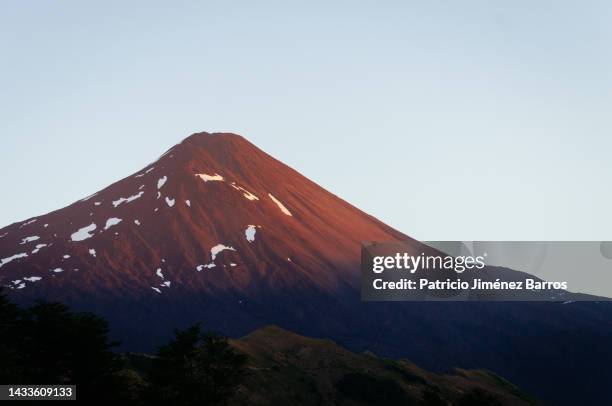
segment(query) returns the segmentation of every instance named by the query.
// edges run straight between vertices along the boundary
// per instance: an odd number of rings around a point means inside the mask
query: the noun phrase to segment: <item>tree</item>
[[[22,340],[22,336],[24,313],[18,306],[9,301],[5,294],[0,289],[0,336],[2,340],[2,345],[0,345],[0,382],[7,383],[16,383],[21,382],[25,374],[23,362]]]
[[[474,388],[463,395],[458,401],[457,406],[501,406],[501,402],[497,397],[490,393],[482,389],[478,388]]]
[[[441,398],[438,388],[427,387],[423,392],[420,405],[425,406],[446,406],[448,403]]]
[[[170,403],[176,405],[224,405],[229,400],[244,377],[246,360],[246,356],[238,353],[230,346],[226,338],[216,335],[202,332],[199,323],[184,330],[175,330],[175,338],[168,344],[160,348],[151,372],[151,383],[148,402],[160,404]]]
[[[33,383],[54,382],[68,382],[78,385],[90,385],[106,376],[119,368],[117,357],[111,350],[116,344],[109,340],[107,322],[102,318],[94,314],[71,312],[64,304],[39,302],[28,310],[28,315],[25,325],[26,329],[24,343],[31,368],[31,379]]]
[[[84,312],[72,312],[65,305],[58,303],[39,302],[27,309],[20,309],[0,293],[0,333],[2,337],[2,346],[0,346],[0,377],[2,382],[17,384],[67,384],[78,385],[78,399],[99,399],[101,394],[109,393],[108,382],[121,366],[118,357],[112,350],[116,343],[111,342],[108,336],[107,322],[99,316]]]

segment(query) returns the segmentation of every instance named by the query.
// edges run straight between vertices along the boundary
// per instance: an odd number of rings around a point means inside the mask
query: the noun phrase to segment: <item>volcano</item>
[[[2,283],[15,290],[42,292],[63,300],[77,299],[93,292],[111,298],[167,296],[177,292],[210,296],[231,292],[245,302],[268,291],[281,292],[303,287],[331,292],[346,284],[357,287],[356,272],[358,268],[360,241],[367,239],[392,240],[409,238],[338,198],[235,134],[193,134],[137,173],[63,209],[1,229],[0,251]]]
[[[408,357],[424,367],[443,372],[452,367],[491,369],[534,394],[559,404],[600,402],[608,397],[606,383],[611,381],[612,306],[608,303],[368,303],[360,302],[359,283],[360,246],[362,241],[404,241],[417,247],[421,244],[356,208],[255,147],[241,136],[223,133],[197,133],[177,144],[148,166],[94,194],[57,211],[10,225],[0,230],[0,282],[15,301],[26,304],[38,299],[61,301],[77,309],[97,312],[109,320],[112,332],[128,350],[152,350],[169,338],[173,330],[201,320],[205,328],[238,337],[270,323],[304,335],[333,339],[355,351],[369,350],[385,357]]]

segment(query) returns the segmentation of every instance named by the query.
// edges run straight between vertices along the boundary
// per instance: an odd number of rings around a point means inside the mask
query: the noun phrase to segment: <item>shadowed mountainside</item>
[[[455,369],[452,374],[440,375],[423,370],[407,360],[396,361],[378,357],[371,353],[357,354],[344,349],[332,341],[309,338],[292,333],[275,326],[265,326],[239,339],[231,340],[230,344],[238,353],[248,355],[244,380],[231,400],[230,405],[269,405],[273,404],[294,405],[372,405],[376,404],[395,405],[421,405],[426,406],[475,404],[492,405],[534,405],[538,402],[504,379],[488,371]],[[154,357],[142,354],[127,354],[128,366],[145,379]],[[483,403],[463,403],[474,399]],[[484,403],[485,399],[495,403]]]

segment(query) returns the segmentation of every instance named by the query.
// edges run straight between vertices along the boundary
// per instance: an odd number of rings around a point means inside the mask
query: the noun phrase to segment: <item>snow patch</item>
[[[8,235],[10,233],[7,232],[5,233],[1,235],[0,234],[0,238],[2,238]]]
[[[165,279],[163,274],[161,268],[158,268],[156,271],[156,275],[162,279]]]
[[[201,174],[196,174],[196,176],[201,178],[204,182],[213,181],[224,181],[224,177],[218,174],[216,172],[215,175],[210,175],[203,173]]]
[[[247,229],[245,231],[245,235],[248,242],[252,242],[255,240],[256,228],[258,226],[252,225],[248,225]]]
[[[204,269],[210,269],[216,267],[216,265],[214,262],[218,254],[223,251],[226,250],[237,251],[232,247],[230,246],[226,246],[222,244],[217,244],[217,245],[211,248],[211,255],[212,259],[210,263],[205,265],[197,265],[196,268],[197,271],[200,272]]]
[[[35,248],[31,253],[34,254],[39,252],[41,248],[43,248],[47,246],[47,244],[37,244]]]
[[[44,224],[44,226],[42,227],[46,228],[50,225],[48,224]]]
[[[24,277],[23,279],[30,282],[36,282],[42,279],[41,277],[36,276],[33,276],[29,277]]]
[[[164,176],[158,180],[157,184],[157,188],[160,189],[162,188],[167,181],[167,176]]]
[[[211,248],[211,252],[212,260],[214,261],[217,255],[221,252],[225,250],[237,251],[236,250],[236,249],[230,246],[226,246],[222,244],[219,244]]]
[[[63,259],[68,259],[72,256],[65,254],[67,255],[63,255]]]
[[[118,224],[123,220],[121,219],[113,217],[108,219],[104,228],[104,230],[108,230],[109,228]]]
[[[101,204],[101,202],[97,201],[95,202],[94,203],[95,206],[100,206]]]
[[[277,199],[271,194],[269,192],[269,197],[275,202],[280,209],[285,215],[292,216],[291,212]]]
[[[140,226],[141,224],[139,220],[137,219],[135,219],[134,222],[136,225]]]
[[[185,200],[186,205],[189,207],[191,207],[191,203],[190,200]]]
[[[21,243],[19,244],[22,245],[40,239],[40,237],[38,236],[28,236],[30,237],[23,238]]]
[[[144,193],[144,191],[141,191],[141,192],[135,195],[125,198],[122,197],[112,202],[112,203],[115,208],[119,206],[120,204],[125,203],[129,203],[141,197]]]
[[[216,265],[213,263],[209,263],[211,264],[202,265],[198,265],[196,268],[197,271],[199,272],[206,268],[206,269],[210,269],[215,267]]]
[[[165,198],[167,204],[169,207],[173,207],[175,203],[175,199],[171,199],[168,197]]]
[[[253,201],[255,200],[259,200],[259,198],[257,196],[245,189],[240,186],[236,185],[233,181],[231,184],[231,185],[233,188],[237,190],[242,192],[244,197],[249,200]]]
[[[96,250],[94,249],[89,249],[88,251],[90,255],[92,255],[95,259],[96,255]]]
[[[65,271],[61,268],[56,268],[52,270],[51,271],[51,272],[58,273],[64,272]]]
[[[35,219],[30,220],[25,222],[21,224],[19,228],[21,228],[33,223],[37,221],[36,217]]]
[[[170,287],[171,283],[170,281],[164,281],[166,282],[162,282],[160,286]]]
[[[162,293],[161,290],[155,287],[151,287],[151,289],[152,289],[158,293],[162,294],[160,293]]]
[[[28,256],[27,253],[19,253],[21,254],[16,254],[10,257],[6,258],[0,259],[0,268],[6,264],[16,259],[23,258]]]
[[[153,170],[154,170],[155,167],[152,167],[148,169],[142,173],[135,175],[135,178],[138,178],[144,176],[146,174],[147,174]]]
[[[89,238],[93,236],[93,235],[89,233],[96,229],[96,225],[97,224],[93,223],[89,225],[80,229],[76,232],[71,235],[71,240],[76,242],[77,241],[82,241]]]

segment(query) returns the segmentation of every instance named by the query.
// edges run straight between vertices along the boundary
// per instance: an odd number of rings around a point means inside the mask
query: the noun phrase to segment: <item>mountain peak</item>
[[[214,133],[200,132],[189,136],[176,146],[184,146],[201,148],[205,148],[217,153],[222,151],[229,152],[232,150],[241,149],[257,149],[254,145],[249,142],[246,138],[240,135],[232,133],[224,133],[218,132]]]
[[[150,165],[94,194],[60,210],[0,229],[0,283],[24,297],[31,293],[71,301],[69,296],[82,297],[83,293],[104,295],[170,295],[174,292],[197,292],[214,296],[230,291],[243,297],[250,297],[265,287],[277,289],[295,286],[315,286],[319,289],[330,290],[341,284],[357,284],[360,243],[364,239],[392,240],[406,237],[355,208],[262,151],[239,135],[228,133],[195,133],[171,148]]]
[[[238,134],[227,132],[215,132],[211,133],[207,132],[198,132],[192,134],[184,139],[181,143],[193,144],[200,145],[207,145],[211,143],[220,143],[218,142],[237,144],[246,143],[250,144],[243,136]]]
[[[233,133],[217,133],[199,132],[189,136],[165,152],[158,160],[150,165],[182,167],[188,172],[201,171],[234,172],[227,175],[238,177],[232,181],[246,181],[248,177],[260,172],[260,176],[264,176],[263,172],[272,173],[289,169],[284,165],[259,149],[244,137]]]

